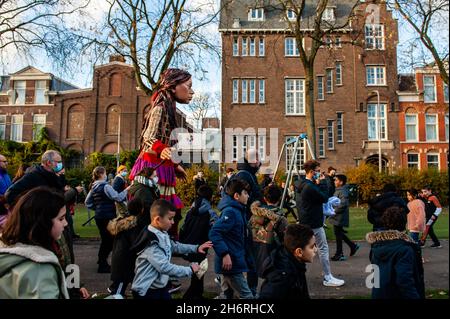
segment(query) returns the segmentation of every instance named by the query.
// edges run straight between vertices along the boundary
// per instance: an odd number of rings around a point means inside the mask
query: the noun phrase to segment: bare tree
[[[218,104],[219,103],[215,96],[208,93],[201,94],[195,95],[191,103],[185,106],[186,111],[189,112],[194,121],[196,127],[201,128],[202,123],[203,119],[207,117],[209,113],[210,114],[217,114]]]
[[[315,111],[314,107],[315,95],[314,90],[315,86],[314,75],[314,63],[320,48],[325,45],[329,45],[325,41],[326,36],[343,30],[352,31],[350,24],[355,17],[355,9],[359,4],[360,1],[355,0],[353,5],[347,8],[347,16],[343,19],[324,19],[325,10],[329,7],[329,0],[318,0],[317,3],[314,16],[306,21],[303,20],[305,16],[307,0],[278,0],[284,13],[284,19],[288,26],[289,31],[295,36],[300,58],[305,71],[305,87],[306,95],[305,97],[307,134],[314,152],[314,157],[316,154]],[[310,48],[306,49],[303,45],[305,38],[310,38],[312,43]],[[353,36],[351,39],[352,44],[356,43],[358,36]],[[357,31],[357,35],[361,34]],[[339,3],[338,5],[344,5]]]
[[[417,38],[408,43],[409,57],[410,61],[420,61],[423,65],[428,55],[413,41],[418,39],[430,53],[433,58],[443,80],[447,84],[449,84],[448,65],[449,50],[448,29],[449,0],[393,0],[388,2],[389,7],[397,12],[406,23],[415,30]],[[432,35],[432,30],[444,25],[443,33]],[[446,37],[447,41],[443,41],[442,36]],[[419,58],[413,57],[418,53]]]

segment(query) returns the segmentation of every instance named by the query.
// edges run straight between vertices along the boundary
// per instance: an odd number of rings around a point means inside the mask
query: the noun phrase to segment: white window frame
[[[418,133],[419,135],[418,126],[418,114],[414,113],[406,113],[405,116],[405,141],[413,142],[417,142],[418,140]],[[415,136],[413,139],[408,137],[408,126],[414,126],[414,132]],[[408,123],[407,118],[409,117],[414,117],[414,124],[412,124]]]
[[[291,9],[287,9],[286,15],[289,21],[295,21],[296,19],[296,15],[295,11]]]
[[[300,170],[303,170],[303,165],[306,161],[306,150],[304,140],[300,140],[298,147],[297,156],[297,165],[294,165],[294,169],[293,171],[298,174]],[[291,144],[286,146],[286,150],[285,154],[286,164],[285,162],[287,172],[289,169],[291,155],[293,152],[294,144]],[[298,135],[296,136],[285,136],[285,142],[288,142],[291,138],[295,138],[299,136]]]
[[[439,153],[435,152],[427,152],[426,157],[427,164],[427,168],[430,168],[430,163],[429,158],[427,157],[432,156],[436,156],[437,158],[437,162],[430,162],[432,163],[437,164],[437,169],[440,169],[440,158]],[[434,167],[436,166],[431,166]]]
[[[449,103],[449,88],[447,84],[443,83],[443,91],[444,101],[445,103]]]
[[[14,94],[15,92],[14,99],[14,104],[16,104],[25,105],[26,101],[26,81],[14,81]],[[23,97],[23,99],[20,98]]]
[[[263,37],[259,37],[258,55],[261,57],[265,56],[265,38]]]
[[[333,22],[335,21],[335,8],[333,7],[326,7],[324,11],[322,16],[322,20],[324,21]]]
[[[317,97],[319,101],[325,100],[325,94],[324,89],[325,91],[324,84],[324,76],[322,75],[318,76],[317,77],[318,88],[317,91],[318,95]]]
[[[319,158],[325,158],[326,154],[325,141],[325,133],[326,129],[324,128],[320,128],[318,129],[319,131],[318,141],[319,143]]]
[[[338,87],[339,86],[343,85],[343,75],[342,73],[343,69],[342,62],[338,61],[335,63],[336,71],[335,69],[336,75],[335,83]]]
[[[331,37],[330,36],[326,36],[325,39],[325,46],[328,48],[332,48],[333,46],[333,41]]]
[[[6,140],[6,127],[7,115],[5,114],[0,114],[0,140]]]
[[[242,50],[241,55],[244,56],[248,56],[248,39],[247,37],[243,37],[241,38],[242,42]]]
[[[383,111],[380,115],[381,129],[382,127],[381,133],[383,133],[379,135],[379,128],[380,124],[378,120],[377,119],[377,106],[379,106],[375,103],[368,103],[367,106],[368,129],[368,140],[373,141],[378,141],[380,135],[382,141],[386,141],[388,138],[387,114],[386,112],[387,110],[387,104],[383,103],[380,103],[380,110]],[[373,138],[370,137],[370,124],[369,126],[370,121],[374,121],[375,127],[375,137]],[[369,117],[369,110],[373,105],[375,112],[373,117]],[[384,132],[384,136],[383,138],[383,134]]]
[[[249,103],[254,104],[256,103],[256,80],[254,79],[250,79],[248,80],[249,82]]]
[[[33,141],[38,141],[38,135],[41,128],[46,126],[46,114],[34,114],[33,117],[33,135],[32,137]],[[39,130],[38,128],[39,126]]]
[[[448,143],[449,139],[449,113],[446,113],[444,117],[445,133],[445,138]]]
[[[295,57],[300,56],[300,53],[296,43],[296,38],[292,37],[286,37],[285,40],[285,56],[288,57]],[[290,49],[292,45],[292,51],[288,51],[289,47]],[[291,44],[288,43],[291,42]]]
[[[436,83],[436,79],[434,75],[424,75],[423,80],[424,101],[424,103],[436,103],[437,101]],[[433,91],[434,99],[432,100],[427,100],[426,87],[432,87],[430,86],[432,85],[424,83],[426,82],[425,79],[427,78],[431,78],[433,79],[433,83],[432,88],[433,86]]]
[[[344,113],[342,112],[337,112],[336,129],[336,142],[339,143],[343,143],[344,141]]]
[[[327,146],[328,150],[334,150],[335,148],[334,128],[334,120],[327,120]]]
[[[234,37],[233,40],[233,56],[239,56],[239,39],[238,37]]]
[[[438,118],[438,114],[434,113],[425,113],[425,131],[426,141],[431,142],[435,142],[439,140],[439,135]],[[434,127],[434,133],[436,137],[437,138],[433,139],[429,138],[428,133],[428,127],[432,125],[430,124],[428,124],[427,118],[432,118],[430,117],[434,117],[435,121],[433,125]]]
[[[252,8],[249,10],[248,19],[250,21],[264,21],[264,8]]]
[[[334,44],[335,42],[335,47],[340,48],[342,48],[342,43],[341,38],[342,37],[338,36],[334,38],[336,39],[335,40]]]
[[[366,65],[366,85],[369,86],[385,86],[386,84],[386,67],[381,65]],[[369,74],[370,70],[373,70],[373,77],[374,83],[370,83],[369,80]],[[382,71],[383,78],[380,77],[380,72]],[[380,78],[383,82],[379,82]]]
[[[232,159],[233,161],[237,161],[238,157],[238,137],[237,135],[233,135],[232,138]]]
[[[258,152],[260,159],[261,162],[263,162],[265,161],[266,149],[266,135],[258,135]]]
[[[249,56],[256,56],[256,39],[254,37],[250,37],[249,52]]]
[[[365,49],[368,50],[385,50],[385,38],[384,25],[380,24],[366,24],[364,29],[365,31]],[[379,26],[380,30],[376,30]],[[377,32],[381,30],[380,34]]]
[[[239,81],[238,79],[234,79],[232,84],[233,86],[233,103],[239,103]]]
[[[242,79],[241,82],[241,103],[248,103],[248,80],[246,79]]]
[[[258,103],[260,104],[264,104],[265,102],[265,80],[263,79],[261,79],[257,82],[259,82],[259,90]]]
[[[326,69],[326,93],[329,94],[333,93],[333,69]]]
[[[415,152],[409,152],[407,153],[406,154],[406,164],[407,168],[411,168],[409,169],[415,168],[419,170],[420,170],[420,154]],[[417,162],[415,162],[409,161],[408,155],[416,155],[417,157]],[[412,165],[417,165],[413,167],[411,167],[409,166]]]
[[[305,115],[305,79],[285,79],[285,115]],[[288,94],[292,94],[293,110],[292,112],[288,112]],[[289,85],[292,81],[294,90],[288,90]],[[299,83],[300,90],[297,90],[297,83]]]
[[[35,104],[41,105],[44,104],[48,104],[48,101],[47,103],[45,93],[46,89],[46,81],[44,80],[39,80],[35,82],[35,101],[34,99]],[[43,99],[40,101],[38,101],[39,97],[39,96]],[[39,87],[39,84],[43,85],[41,86],[43,87]]]
[[[13,141],[18,142],[22,142],[23,138],[23,114],[12,114],[11,117],[11,131],[10,140]],[[16,133],[15,129],[17,129]]]

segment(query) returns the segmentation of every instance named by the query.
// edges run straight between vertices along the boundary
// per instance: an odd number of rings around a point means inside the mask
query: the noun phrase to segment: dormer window
[[[45,95],[46,87],[46,82],[42,80],[40,80],[35,82],[35,104],[45,104],[47,103]]]
[[[296,20],[296,14],[294,10],[290,9],[288,9],[287,12],[287,16],[288,20],[292,21],[295,20]]]
[[[25,104],[25,100],[26,82],[24,81],[14,81],[14,89],[15,93],[14,104]]]
[[[252,21],[263,21],[264,19],[264,8],[251,8],[249,12],[249,20]]]
[[[323,14],[322,19],[329,22],[335,21],[335,8],[333,7],[328,7],[324,10]]]

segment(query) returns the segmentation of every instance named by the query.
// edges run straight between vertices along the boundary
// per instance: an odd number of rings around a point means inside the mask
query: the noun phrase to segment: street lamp
[[[382,163],[381,144],[381,118],[380,99],[380,95],[378,90],[374,90],[370,93],[374,94],[374,92],[377,96],[377,120],[378,140],[378,159],[379,173],[383,172],[382,171]]]
[[[117,170],[120,165],[120,144],[121,126],[121,116],[120,109],[118,108],[113,111],[118,113],[118,129],[117,146],[117,166],[116,168]]]

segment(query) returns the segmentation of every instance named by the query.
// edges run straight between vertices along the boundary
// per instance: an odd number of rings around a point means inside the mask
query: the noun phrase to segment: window
[[[238,149],[237,136],[235,135],[233,135],[232,140],[232,159],[233,161],[237,161],[238,155],[237,153]]]
[[[6,138],[6,115],[0,115],[0,140],[5,140]]]
[[[336,122],[337,128],[337,142],[340,143],[344,142],[343,137],[343,113],[337,113],[337,124]]]
[[[417,115],[415,114],[406,114],[405,116],[406,136],[406,141],[417,141],[418,134],[417,129],[418,131],[417,119]]]
[[[336,85],[342,85],[342,63],[340,62],[336,62]]]
[[[300,140],[298,146],[295,162],[294,167],[294,172],[297,173],[301,170],[303,169],[303,165],[306,160],[306,158],[305,145],[304,140]],[[288,171],[290,166],[292,157],[293,157],[294,147],[294,143],[286,146],[286,171]],[[286,143],[287,142],[292,138],[296,138],[298,136],[289,136],[285,138]]]
[[[333,120],[328,120],[327,122],[328,140],[328,149],[333,150],[334,150],[334,129]]]
[[[239,80],[233,80],[233,103],[238,103],[239,101],[238,89],[239,87]]]
[[[439,154],[437,153],[428,153],[427,156],[427,164],[428,168],[434,168],[439,169]]]
[[[408,168],[412,168],[419,169],[419,154],[415,153],[408,153],[407,156],[407,166]]]
[[[449,89],[447,84],[443,83],[444,98],[444,102],[447,103],[449,103]]]
[[[436,96],[435,77],[433,76],[424,76],[424,102],[427,103],[435,103],[436,101]]]
[[[324,77],[322,76],[318,76],[317,82],[318,86],[318,100],[324,100]]]
[[[71,107],[70,108],[67,115],[67,138],[70,139],[83,139],[84,135],[84,109],[79,105],[75,105]]]
[[[373,49],[384,50],[384,26],[380,24],[369,24],[365,25],[365,45],[366,49]]]
[[[334,8],[332,7],[327,7],[324,11],[322,16],[322,20],[331,22],[335,20],[335,15]]]
[[[331,37],[327,36],[325,40],[325,43],[327,48],[331,48],[332,46],[332,41]]]
[[[248,40],[245,36],[243,39],[242,37],[242,56],[247,56],[248,54]]]
[[[264,9],[262,8],[252,8],[254,9],[250,9],[249,16],[249,20],[254,21],[263,21],[264,19]]]
[[[248,51],[250,51],[249,55],[251,56],[255,56],[256,54],[255,42],[255,38],[250,38],[250,48],[249,46],[250,50]]]
[[[34,115],[33,116],[33,141],[38,141],[40,137],[40,135],[41,129],[45,127],[46,123],[46,115],[44,114],[36,114]]]
[[[35,104],[46,104],[45,92],[46,88],[46,81],[36,81],[35,84]]]
[[[367,85],[370,86],[382,85],[386,85],[385,74],[385,67],[383,66],[367,66],[366,69],[367,81]]]
[[[447,114],[449,113],[445,114],[445,135],[446,141],[449,141],[449,114]]]
[[[114,96],[121,96],[122,94],[122,78],[121,74],[117,73],[113,73],[110,77],[109,88],[109,95]]]
[[[304,84],[304,79],[287,79],[285,82],[285,91],[286,115],[305,115],[304,103],[305,99]]]
[[[325,128],[319,128],[319,157],[324,158],[325,156]]]
[[[327,69],[326,72],[326,92],[329,93],[333,93],[333,74],[332,69]]]
[[[339,48],[343,47],[342,46],[341,37],[336,37],[335,40],[335,46]]]
[[[296,20],[296,14],[294,10],[290,9],[288,9],[287,12],[287,16],[288,20]]]
[[[255,98],[256,100],[255,93],[255,89],[256,91],[255,84],[256,80],[252,79],[253,80],[249,80],[249,92],[250,90],[249,99],[249,103],[255,103]]]
[[[259,40],[259,56],[265,56],[265,39],[262,37],[260,37]]]
[[[11,140],[17,142],[22,142],[23,122],[23,114],[15,114],[11,116]]]
[[[258,138],[258,152],[260,157],[260,161],[263,162],[265,159],[266,150],[265,146],[266,142],[266,136],[264,135],[259,135]]]
[[[25,99],[26,85],[26,81],[14,81],[15,99],[15,104],[25,104]]]
[[[246,80],[242,80],[242,97],[241,102],[243,103],[247,103],[248,101],[248,81]]]
[[[296,39],[294,38],[285,38],[285,56],[299,56],[299,50],[296,43]]]
[[[239,56],[239,39],[236,37],[234,37],[233,40],[233,56]]]
[[[241,158],[246,153],[248,149],[256,149],[256,136],[254,135],[242,135],[241,137],[240,135],[242,142],[242,151]]]
[[[380,104],[380,115],[377,111],[377,104],[367,104],[368,124],[368,139],[372,141],[378,141],[381,134],[381,140],[387,140],[386,123],[386,104]],[[380,119],[378,120],[378,114]]]
[[[438,139],[438,133],[437,118],[437,114],[425,114],[426,130],[426,141],[437,141]]]
[[[260,104],[265,103],[265,80],[259,80],[259,102]]]

